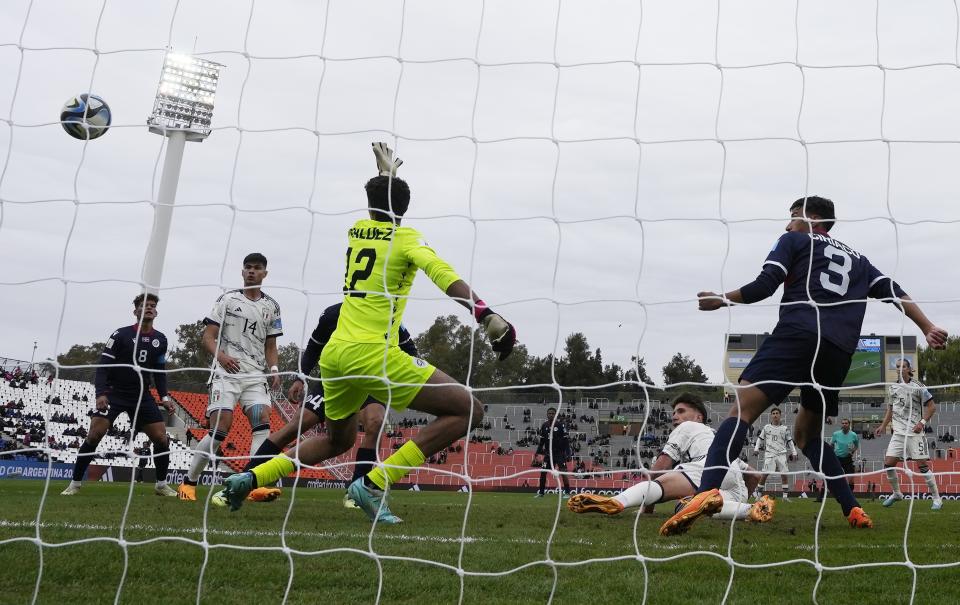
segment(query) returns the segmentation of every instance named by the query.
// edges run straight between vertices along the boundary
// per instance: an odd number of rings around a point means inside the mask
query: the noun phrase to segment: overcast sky
[[[581,330],[608,361],[623,364],[639,353],[656,381],[663,364],[677,351],[694,356],[713,380],[721,380],[724,333],[772,330],[779,294],[762,305],[707,314],[696,311],[697,290],[730,290],[753,278],[785,223],[790,203],[807,192],[833,198],[840,221],[832,232],[896,278],[948,331],[960,332],[960,203],[960,75],[954,2],[877,2],[768,1],[690,1],[441,1],[118,1],[4,0],[0,5],[0,287],[4,305],[1,356],[28,359],[37,340],[37,359],[52,357],[73,345],[100,340],[132,318],[130,301],[139,289],[165,139],[146,130],[166,46],[223,63],[211,137],[187,145],[162,284],[159,327],[171,336],[176,325],[203,318],[221,290],[239,286],[241,258],[259,250],[271,261],[265,289],[282,304],[285,332],[279,344],[304,341],[322,308],[340,299],[346,228],[364,214],[363,182],[375,173],[370,141],[385,140],[396,146],[413,193],[408,219],[484,298],[512,322],[533,354],[562,351],[564,336]],[[57,124],[59,109],[70,96],[89,90],[103,97],[113,109],[114,126],[103,138],[86,143],[72,139]],[[419,334],[441,313],[470,317],[421,275],[404,322]],[[918,334],[889,305],[870,304],[863,332]]]

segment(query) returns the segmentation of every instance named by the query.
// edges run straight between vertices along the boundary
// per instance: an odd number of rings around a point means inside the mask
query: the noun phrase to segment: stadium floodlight
[[[212,61],[178,53],[168,53],[165,59],[152,114],[148,119],[149,131],[170,137],[177,132],[184,132],[186,140],[201,141],[209,136],[215,96],[221,65]]]
[[[168,52],[165,57],[153,110],[147,122],[150,131],[167,137],[167,148],[156,200],[155,216],[142,276],[148,292],[157,293],[160,284],[185,142],[190,141],[202,141],[210,135],[215,96],[221,64],[184,54]]]

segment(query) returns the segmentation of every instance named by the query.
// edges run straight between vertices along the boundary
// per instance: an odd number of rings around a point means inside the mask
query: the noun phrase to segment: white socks
[[[888,467],[886,470],[886,475],[888,480],[891,485],[892,490],[894,494],[901,494],[901,490],[900,486],[899,477],[896,471],[896,467]]]
[[[624,506],[624,508],[639,507],[657,503],[663,496],[663,491],[659,483],[652,481],[643,481],[632,486],[619,494],[613,498]]]
[[[269,429],[266,430],[253,432],[252,435],[251,445],[249,454],[251,458],[258,452],[260,447],[267,439],[270,433]],[[268,459],[261,458],[256,461],[257,465],[264,462]]]
[[[934,475],[929,470],[922,475],[927,486],[932,499],[936,501],[940,500],[940,496]]]
[[[749,504],[737,502],[733,500],[729,500],[725,498],[721,511],[714,515],[712,518],[724,520],[732,520],[734,519],[741,520],[746,518],[752,506]]]
[[[191,464],[186,477],[192,482],[197,482],[211,457],[217,452],[222,441],[216,440],[208,434],[196,446]]]

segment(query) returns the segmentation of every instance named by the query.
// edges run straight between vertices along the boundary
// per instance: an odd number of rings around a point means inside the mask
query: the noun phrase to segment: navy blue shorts
[[[810,383],[813,379],[823,387],[822,394],[810,385],[801,386],[801,406],[822,416],[834,416],[838,415],[839,391],[850,367],[852,355],[814,333],[790,329],[786,330],[776,330],[766,338],[741,375],[740,380],[751,383],[764,392],[772,405],[782,403],[798,383]],[[755,383],[771,380],[781,381],[794,384],[769,383],[760,385]],[[813,378],[811,378],[811,365],[813,369]]]
[[[109,403],[108,409],[104,412],[100,412],[94,408],[93,416],[106,418],[112,424],[121,413],[127,413],[132,423],[136,421],[135,427],[138,431],[142,427],[157,422],[164,422],[158,405],[152,397],[143,399],[138,403],[134,400],[124,399],[116,395],[108,395]]]

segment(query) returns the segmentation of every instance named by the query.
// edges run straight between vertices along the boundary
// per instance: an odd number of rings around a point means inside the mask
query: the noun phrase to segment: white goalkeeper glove
[[[404,163],[401,158],[395,157],[393,151],[383,142],[375,142],[371,144],[376,158],[378,172],[380,176],[384,176],[395,177],[397,169]]]
[[[475,318],[482,326],[491,343],[493,351],[499,354],[499,360],[504,360],[510,355],[516,341],[516,329],[500,315],[492,311],[481,299],[474,303],[474,310]]]

